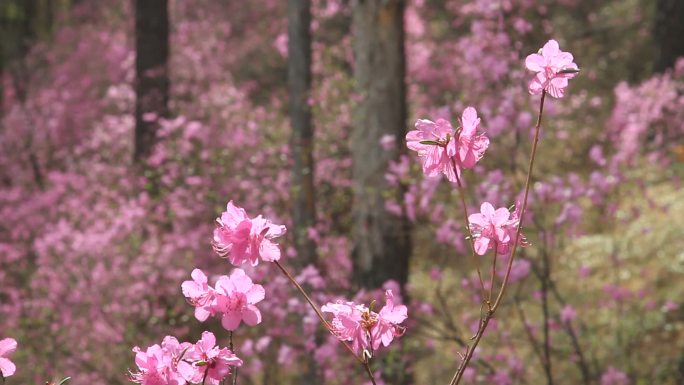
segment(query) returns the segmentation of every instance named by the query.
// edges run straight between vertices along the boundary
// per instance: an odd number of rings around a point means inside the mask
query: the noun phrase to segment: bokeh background
[[[684,309],[682,305],[684,260],[684,59],[684,2],[680,0],[355,0],[236,0],[1,0],[0,11],[0,338],[13,336],[20,344],[13,358],[19,369],[7,384],[40,384],[70,376],[72,385],[128,383],[127,369],[134,367],[132,347],[158,343],[167,334],[195,342],[202,330],[212,330],[225,341],[227,335],[215,321],[199,324],[179,289],[195,266],[213,276],[229,273],[231,266],[211,251],[213,223],[229,199],[290,229],[281,244],[285,261],[320,304],[341,297],[381,301],[384,287],[400,293],[409,310],[408,332],[397,346],[378,353],[373,365],[382,384],[447,384],[480,319],[480,301],[456,192],[445,180],[423,177],[416,156],[406,151],[403,136],[417,118],[456,120],[465,106],[476,106],[491,144],[483,160],[464,176],[469,210],[475,212],[483,200],[507,208],[521,198],[539,96],[529,96],[524,58],[552,38],[573,55],[581,70],[562,99],[548,99],[525,233],[531,243],[514,263],[513,282],[463,381],[468,384],[633,385],[684,383]],[[267,289],[262,325],[236,333],[236,352],[246,361],[239,378],[241,384],[360,383],[368,381],[349,355],[318,327],[315,316],[274,267],[261,265],[247,272]]]

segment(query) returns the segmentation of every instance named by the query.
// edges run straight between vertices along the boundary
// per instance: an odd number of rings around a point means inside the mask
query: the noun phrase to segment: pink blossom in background
[[[409,131],[406,136],[407,146],[410,150],[416,151],[422,163],[423,172],[426,176],[433,177],[442,174],[446,175],[447,179],[452,182],[457,182],[456,172],[461,172],[455,168],[451,157],[456,152],[451,149],[451,156],[448,152],[447,147],[454,135],[454,130],[450,123],[443,119],[439,119],[435,122],[424,119],[418,119],[415,124],[416,130]],[[436,142],[433,144],[429,144],[424,142]]]
[[[630,381],[627,375],[623,372],[613,367],[609,367],[602,375],[600,385],[629,385]]]
[[[216,284],[216,290],[217,296],[215,308],[220,313],[222,318],[221,322],[223,327],[227,330],[232,331],[237,329],[241,322],[245,322],[248,325],[253,326],[261,322],[261,314],[255,304],[263,300],[265,296],[265,291],[262,285],[254,284],[242,269],[234,269],[230,276],[221,276]]]
[[[404,328],[400,325],[407,317],[407,308],[403,305],[395,305],[392,290],[385,290],[386,304],[377,314],[364,305],[345,301],[338,301],[334,303],[328,303],[322,307],[320,311],[333,314],[333,319],[331,323],[333,331],[338,338],[343,341],[350,341],[353,350],[360,355],[366,350],[372,352],[376,350],[382,345],[388,347],[395,337],[403,335]]]
[[[219,348],[216,344],[216,339],[213,333],[207,331],[203,332],[200,340],[188,350],[187,355],[190,360],[194,361],[194,372],[193,376],[189,381],[201,384],[206,374],[206,384],[217,385],[231,373],[231,367],[237,367],[242,366],[243,362],[229,348]]]
[[[228,256],[229,261],[235,266],[239,266],[246,262],[250,262],[252,266],[258,265],[259,258],[269,262],[280,260],[280,251],[277,244],[271,240],[285,234],[287,228],[282,225],[275,225],[260,215],[252,219],[248,217],[244,209],[235,205],[230,201],[225,212],[216,220],[218,224],[214,231],[213,244],[214,249],[220,256]]]
[[[508,209],[504,207],[496,209],[488,202],[484,202],[481,206],[480,213],[471,214],[468,218],[470,225],[472,234],[475,239],[475,250],[477,254],[484,255],[488,250],[492,249],[496,246],[498,254],[508,254],[511,244],[515,240],[517,228],[519,221],[517,212],[511,213]],[[521,233],[521,240],[524,238]]]
[[[556,98],[564,97],[565,89],[568,85],[568,79],[575,77],[579,69],[577,65],[573,61],[573,55],[568,52],[561,51],[557,41],[553,40],[549,40],[538,53],[528,55],[525,61],[526,69],[537,73],[529,85],[528,91],[534,95],[542,93],[543,90],[547,91],[550,95]]]
[[[8,377],[14,374],[16,370],[16,366],[13,362],[9,360],[8,356],[16,350],[17,346],[17,341],[12,338],[6,338],[1,340],[0,341],[0,371],[3,377]]]
[[[567,324],[573,321],[577,317],[577,313],[573,307],[571,305],[567,304],[562,309],[560,313],[560,318],[561,322]]]

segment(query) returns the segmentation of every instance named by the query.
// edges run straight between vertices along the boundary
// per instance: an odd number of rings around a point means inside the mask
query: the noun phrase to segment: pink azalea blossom
[[[613,367],[610,367],[602,374],[600,384],[603,385],[629,385],[630,381],[628,376],[623,372]]]
[[[200,269],[194,269],[191,274],[193,281],[184,281],[181,286],[183,294],[194,307],[195,305],[195,318],[201,322],[204,322],[209,316],[214,314],[212,307],[215,301],[216,294],[213,288],[209,287],[207,277]]]
[[[214,307],[216,311],[221,313],[222,319],[222,326],[227,330],[231,331],[236,330],[242,321],[251,326],[261,323],[261,314],[255,304],[264,299],[265,295],[265,289],[260,285],[254,284],[242,269],[234,269],[230,276],[221,276],[216,284],[216,288],[217,298]]]
[[[467,107],[459,120],[461,126],[458,130],[454,130],[450,123],[443,119],[438,119],[435,123],[429,120],[419,119],[415,125],[416,129],[406,134],[407,147],[417,152],[421,160],[424,174],[429,177],[444,174],[450,182],[457,182],[461,168],[471,169],[482,158],[489,144],[489,139],[483,134],[477,134],[480,124],[476,109],[472,107]]]
[[[285,234],[287,228],[282,225],[275,225],[260,215],[255,218],[250,219],[244,209],[235,205],[230,201],[225,212],[216,220],[218,225],[214,230],[213,243],[214,250],[221,256],[228,256],[229,261],[235,266],[239,266],[249,261],[253,267],[258,264],[259,258],[269,262],[280,260],[280,249],[272,240]]]
[[[556,98],[564,97],[565,89],[568,85],[568,79],[575,77],[579,70],[577,65],[573,61],[573,55],[568,52],[561,51],[557,41],[553,40],[549,40],[538,53],[528,55],[525,61],[526,69],[537,73],[527,88],[531,94],[540,94],[543,90],[547,91],[550,95]]]
[[[8,356],[16,350],[17,346],[17,341],[12,338],[6,338],[1,340],[0,341],[0,372],[3,377],[8,377],[14,374],[16,370],[16,366],[13,362],[9,360]]]
[[[577,317],[577,313],[573,307],[571,305],[567,304],[568,305],[565,305],[561,311],[560,316],[561,322],[566,323],[566,324],[571,322]]]
[[[132,350],[136,353],[135,362],[138,367],[138,371],[129,373],[131,381],[144,385],[184,385],[187,381],[174,369],[172,357],[165,352],[163,348],[156,344],[143,351],[137,346]]]
[[[452,160],[453,150],[451,156],[448,153],[447,148],[455,133],[453,128],[449,122],[443,119],[439,119],[435,122],[423,119],[418,119],[415,124],[416,130],[409,131],[406,136],[407,146],[410,150],[416,151],[422,162],[423,173],[429,177],[437,176],[441,174],[446,175],[447,179],[452,182],[457,182],[456,174],[457,170]]]
[[[476,253],[483,256],[488,250],[493,249],[496,245],[497,253],[502,255],[508,254],[510,247],[516,236],[517,227],[519,223],[519,216],[517,212],[512,213],[506,208],[495,209],[489,202],[484,202],[481,206],[481,212],[469,215],[470,226],[472,235],[475,239],[474,243]],[[520,238],[524,240],[522,233]]]
[[[360,355],[366,350],[371,353],[382,345],[386,347],[392,342],[394,338],[403,334],[404,328],[400,325],[407,317],[407,308],[403,305],[395,305],[392,290],[386,290],[386,304],[377,314],[364,305],[351,302],[339,301],[325,305],[320,309],[324,312],[333,314],[332,330],[341,341],[350,341],[352,349]]]
[[[219,348],[216,344],[216,339],[213,333],[206,331],[202,333],[201,339],[195,345],[191,347],[187,353],[188,357],[193,361],[193,369],[194,373],[192,377],[187,380],[193,383],[200,383],[205,379],[205,384],[217,385],[231,373],[231,367],[241,366],[243,363],[229,348]]]
[[[455,151],[458,155],[458,162],[461,167],[468,169],[472,168],[483,156],[489,145],[489,139],[483,134],[477,134],[480,124],[480,119],[477,115],[476,109],[472,107],[467,107],[463,112],[460,120],[461,130],[458,136],[458,144],[452,141],[448,150],[452,156]]]

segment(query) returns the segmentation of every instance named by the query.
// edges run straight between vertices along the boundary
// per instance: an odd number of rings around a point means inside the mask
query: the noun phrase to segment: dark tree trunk
[[[669,68],[673,67],[678,57],[684,56],[684,1],[680,0],[657,0],[656,7],[654,34],[654,38],[656,46],[656,56],[654,66],[655,72],[662,72]]]
[[[158,124],[152,115],[159,117],[168,116],[169,84],[168,67],[169,43],[168,0],[135,0],[136,68],[136,104],[135,117],[136,121],[135,134],[134,160],[139,161],[150,154],[155,141],[156,132]]]
[[[384,176],[390,162],[397,159],[404,148],[403,141],[406,130],[407,109],[406,104],[404,34],[403,27],[404,2],[399,0],[358,0],[353,10],[352,29],[354,39],[355,75],[357,90],[361,98],[355,111],[352,144],[354,192],[354,280],[363,287],[377,288],[390,279],[397,280],[403,287],[408,277],[409,257],[411,252],[410,225],[404,216],[398,217],[386,211],[385,202],[388,198],[402,203],[402,189],[387,185]],[[379,141],[385,134],[396,137],[396,147],[389,151],[383,149]]]
[[[315,205],[312,114],[309,102],[311,86],[311,40],[310,25],[311,19],[310,0],[289,0],[288,7],[288,78],[290,114],[290,119],[292,128],[291,149],[294,162],[292,174],[292,190],[294,233],[295,245],[298,255],[298,260],[303,264],[314,263],[316,259],[315,252],[315,244],[308,238],[308,228],[315,225]]]

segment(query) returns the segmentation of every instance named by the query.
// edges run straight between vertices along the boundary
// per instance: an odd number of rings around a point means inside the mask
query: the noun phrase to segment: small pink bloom
[[[573,307],[571,305],[567,304],[568,305],[565,305],[561,311],[560,316],[561,322],[567,324],[573,321],[577,317],[577,313]]]
[[[252,266],[257,266],[260,257],[265,261],[272,262],[280,259],[280,251],[277,244],[271,240],[285,234],[286,230],[285,226],[272,224],[271,222],[260,215],[252,219],[247,216],[245,210],[235,205],[230,201],[225,212],[216,220],[218,225],[214,231],[213,242],[213,248],[221,256],[227,256],[233,265],[239,266],[246,262],[250,262]]]
[[[215,292],[208,284],[207,276],[200,269],[194,269],[191,274],[193,281],[184,281],[181,286],[183,294],[194,307],[195,305],[195,316],[198,321],[203,322],[211,315],[213,315],[212,307],[215,301]]]
[[[506,208],[495,209],[489,202],[484,202],[481,206],[481,212],[469,215],[469,219],[471,232],[475,240],[475,250],[477,254],[484,255],[487,251],[496,247],[499,254],[507,254],[515,238],[519,220],[517,211],[512,213]],[[521,244],[524,244],[522,234],[520,234]]]
[[[352,349],[360,355],[365,351],[373,352],[382,345],[388,347],[394,338],[403,335],[404,329],[400,325],[407,317],[407,306],[394,304],[394,297],[391,290],[386,290],[386,304],[377,314],[364,305],[358,305],[352,302],[339,301],[335,303],[329,303],[321,307],[321,311],[333,314],[333,319],[331,323],[333,331],[340,340],[351,342]]]
[[[527,69],[537,73],[529,85],[529,90],[530,94],[540,94],[544,90],[554,97],[559,98],[564,97],[565,89],[568,85],[568,79],[574,78],[579,70],[577,65],[573,61],[573,55],[568,52],[560,51],[558,43],[554,40],[549,40],[538,53],[528,55],[525,61]]]
[[[8,356],[16,350],[17,346],[17,341],[12,338],[6,338],[1,340],[0,341],[0,372],[3,377],[8,377],[14,374],[16,370],[16,366],[13,362],[9,360]]]
[[[461,130],[458,136],[458,143],[452,141],[447,149],[450,155],[457,153],[460,166],[467,169],[473,168],[478,161],[482,158],[489,145],[489,139],[483,134],[477,134],[480,124],[480,119],[477,115],[476,109],[472,107],[467,107],[463,112],[461,119],[460,117]]]
[[[172,357],[165,352],[163,348],[157,344],[149,347],[144,351],[137,347],[132,350],[136,353],[135,362],[138,367],[138,371],[129,373],[131,381],[144,385],[184,385],[187,381],[174,369]]]
[[[188,356],[194,363],[194,376],[187,380],[193,383],[201,383],[206,376],[205,384],[217,385],[231,373],[231,367],[240,367],[243,363],[229,348],[219,348],[216,344],[216,339],[213,333],[205,331],[199,341],[189,349]]]
[[[231,331],[236,330],[242,321],[251,326],[261,323],[261,314],[255,304],[264,299],[265,295],[265,289],[260,285],[254,284],[242,269],[234,269],[230,276],[221,276],[216,284],[216,292],[217,296],[215,308],[216,312],[221,313],[223,327],[227,330]]]
[[[448,145],[454,135],[454,130],[450,123],[443,119],[439,119],[435,122],[423,119],[419,119],[415,124],[416,130],[409,131],[406,136],[407,146],[410,150],[416,151],[422,162],[423,173],[428,177],[437,176],[441,174],[446,175],[448,180],[452,182],[457,182],[456,172],[460,172],[454,166],[454,162],[451,157],[447,152]]]
[[[476,109],[472,107],[466,107],[460,119],[460,127],[456,132],[449,122],[443,119],[439,119],[435,122],[428,120],[418,120],[415,125],[416,129],[406,134],[407,147],[417,152],[422,162],[423,171],[426,176],[437,176],[444,173],[450,182],[457,182],[461,168],[471,169],[482,158],[489,144],[489,139],[483,134],[477,134],[480,124]]]
[[[609,367],[602,375],[600,385],[629,385],[630,381],[627,375],[623,372],[614,368],[615,367]]]

